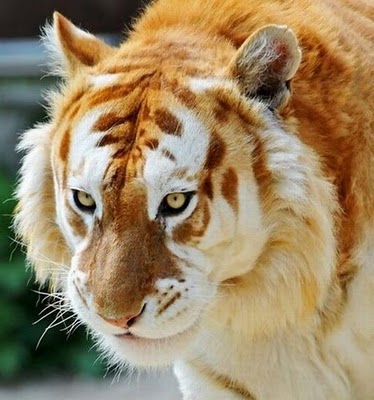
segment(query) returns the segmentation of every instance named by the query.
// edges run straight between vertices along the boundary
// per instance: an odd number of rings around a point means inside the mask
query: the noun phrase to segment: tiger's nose
[[[126,315],[122,317],[116,318],[110,318],[102,317],[105,321],[112,325],[122,328],[130,328],[136,321],[144,311],[146,306],[145,303],[138,314]]]

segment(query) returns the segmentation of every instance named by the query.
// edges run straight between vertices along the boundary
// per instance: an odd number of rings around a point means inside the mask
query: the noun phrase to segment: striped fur
[[[373,7],[366,0],[301,1],[219,0],[156,0],[134,26],[127,41],[113,49],[56,13],[45,39],[52,53],[54,71],[64,77],[60,89],[50,96],[50,122],[25,132],[20,147],[26,151],[18,191],[16,225],[40,282],[47,282],[64,293],[79,317],[98,338],[104,350],[118,361],[144,367],[173,364],[185,400],[293,399],[312,400],[368,400],[373,398],[374,332],[374,167],[372,66],[373,62]],[[185,193],[186,205],[179,213],[164,207],[169,193]],[[77,190],[87,193],[97,205],[93,212],[81,211],[74,195]]]

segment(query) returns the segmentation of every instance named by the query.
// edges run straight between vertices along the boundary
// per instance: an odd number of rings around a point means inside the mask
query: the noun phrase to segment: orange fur
[[[374,286],[372,275],[374,236],[373,46],[374,30],[374,7],[366,0],[273,1],[253,0],[156,0],[135,24],[128,40],[116,50],[77,28],[57,13],[53,27],[47,28],[49,47],[54,48],[57,67],[66,78],[59,91],[50,95],[50,124],[26,133],[22,146],[27,152],[21,174],[16,225],[41,282],[52,278],[53,263],[66,264],[87,312],[95,314],[93,326],[104,335],[109,328],[95,325],[97,316],[118,328],[128,315],[148,317],[154,300],[155,330],[144,337],[157,340],[158,321],[168,318],[164,328],[173,327],[157,345],[180,340],[182,317],[202,304],[188,307],[189,295],[206,280],[218,290],[209,301],[191,330],[199,328],[194,345],[169,348],[175,353],[189,349],[176,370],[185,399],[280,399],[347,400],[351,398],[368,400],[374,391],[368,366],[374,357],[372,314]],[[179,191],[188,192],[196,203],[191,214],[172,225],[162,209],[164,195]],[[98,199],[96,220],[77,210],[71,199],[71,190],[83,190]],[[201,280],[190,284],[192,274],[201,274]],[[54,283],[64,289],[61,276]],[[150,365],[154,348],[150,347]],[[164,194],[157,201],[158,190]]]

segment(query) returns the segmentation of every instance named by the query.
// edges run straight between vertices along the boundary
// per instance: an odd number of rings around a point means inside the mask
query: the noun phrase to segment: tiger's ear
[[[72,76],[84,68],[94,66],[106,57],[112,54],[114,49],[93,35],[78,28],[67,19],[56,11],[53,15],[53,25],[47,25],[44,29],[43,41],[49,52],[52,60],[51,71],[53,74],[63,76]]]
[[[290,91],[290,81],[295,74],[300,64],[301,58],[301,52],[296,38],[293,32],[287,26],[277,25],[268,25],[258,30],[247,39],[239,49],[230,66],[230,73],[238,83],[241,90],[246,96],[259,99],[265,103],[270,109],[274,109],[278,107],[288,99]]]

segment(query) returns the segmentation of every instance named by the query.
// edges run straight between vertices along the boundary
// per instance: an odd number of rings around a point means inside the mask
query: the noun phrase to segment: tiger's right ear
[[[53,24],[47,25],[44,29],[43,41],[48,51],[52,61],[50,67],[50,71],[53,75],[66,76],[73,76],[79,71],[85,68],[94,66],[102,60],[113,53],[114,49],[93,35],[78,28],[67,19],[56,11],[53,16]]]
[[[255,98],[261,101],[271,109],[275,109],[286,103],[290,94],[290,82],[298,70],[301,60],[301,52],[295,35],[292,30],[286,26],[280,25],[267,25],[252,34],[242,45],[238,50],[231,63],[230,68],[231,75],[236,81],[243,94],[250,98]]]

